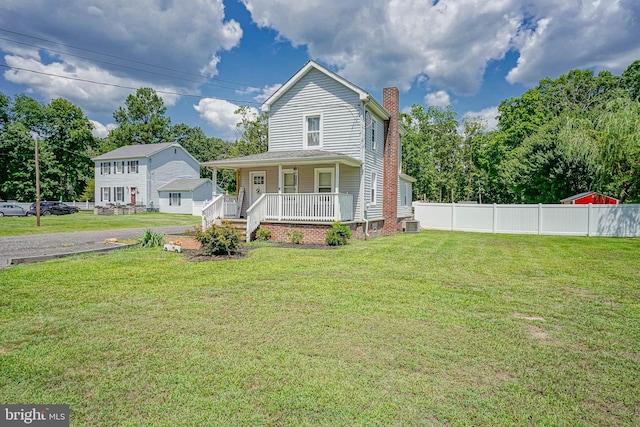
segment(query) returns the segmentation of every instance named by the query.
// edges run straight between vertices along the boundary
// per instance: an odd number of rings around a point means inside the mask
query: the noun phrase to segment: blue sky
[[[401,93],[401,108],[407,110],[413,104],[444,106],[451,104],[460,116],[478,115],[493,125],[500,100],[519,95],[545,77],[556,77],[574,68],[607,69],[618,75],[640,55],[640,3],[636,0],[600,1],[578,0],[496,0],[488,2],[473,0],[203,0],[184,1],[172,0],[61,0],[53,3],[36,0],[4,0],[0,5],[0,92],[11,96],[23,92],[45,103],[60,96],[80,106],[94,123],[96,135],[104,136],[113,125],[112,113],[136,87],[151,86],[163,96],[173,122],[202,127],[206,135],[234,140],[237,117],[233,113],[239,104],[259,108],[263,100],[310,59],[314,59],[358,85],[379,99],[383,86],[399,86]]]

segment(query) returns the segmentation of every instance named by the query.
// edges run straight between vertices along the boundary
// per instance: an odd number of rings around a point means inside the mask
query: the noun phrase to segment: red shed
[[[583,192],[575,195],[561,200],[560,202],[563,204],[618,204],[620,200],[611,197],[594,192]]]

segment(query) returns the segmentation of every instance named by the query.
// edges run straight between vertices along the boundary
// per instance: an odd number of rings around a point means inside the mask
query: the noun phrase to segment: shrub
[[[286,236],[290,239],[293,244],[300,244],[304,238],[304,234],[299,230],[295,230],[291,231],[286,231]]]
[[[271,230],[261,228],[256,231],[256,235],[255,236],[257,241],[266,241],[271,239],[272,235]]]
[[[206,230],[196,229],[195,239],[202,244],[202,249],[205,254],[210,256],[223,255],[231,255],[237,253],[240,247],[240,232],[228,224],[225,224],[221,227],[214,224]]]
[[[341,246],[347,244],[347,240],[352,237],[351,230],[349,226],[341,224],[341,221],[336,221],[332,224],[332,228],[327,232],[325,240],[326,244],[330,246]]]
[[[139,241],[140,246],[146,248],[150,248],[159,246],[163,246],[164,242],[164,234],[159,232],[153,232],[149,229],[148,229],[140,236]]]

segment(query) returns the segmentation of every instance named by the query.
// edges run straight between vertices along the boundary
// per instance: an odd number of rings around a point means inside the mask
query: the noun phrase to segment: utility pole
[[[36,197],[36,226],[40,228],[40,189],[39,158],[38,137],[36,134],[35,139],[35,161]]]

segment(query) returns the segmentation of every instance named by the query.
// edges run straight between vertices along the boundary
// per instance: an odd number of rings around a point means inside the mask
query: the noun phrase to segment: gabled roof
[[[247,156],[200,163],[205,167],[230,168],[255,167],[285,165],[315,164],[324,162],[329,163],[337,162],[356,167],[362,166],[362,162],[354,158],[341,153],[332,152],[320,150],[294,150],[290,151],[273,151]]]
[[[124,146],[101,155],[92,159],[94,161],[135,158],[147,158],[160,151],[175,146],[182,148],[177,142],[169,142],[167,143],[145,144],[140,144]]]
[[[593,195],[595,194],[604,197],[608,199],[617,200],[616,198],[598,193],[594,191],[587,191],[589,192],[585,192],[574,195],[561,200],[561,203],[566,202],[578,200],[587,196]]]
[[[213,182],[209,179],[205,178],[199,178],[195,179],[177,179],[166,184],[158,188],[158,191],[193,191],[202,185]]]
[[[263,111],[268,112],[272,105],[307,74],[312,70],[316,70],[324,74],[330,78],[345,86],[358,94],[361,101],[365,103],[369,109],[385,120],[389,119],[390,115],[372,96],[362,89],[342,77],[319,64],[313,60],[309,60],[306,64],[283,85],[266,100],[262,106]]]

